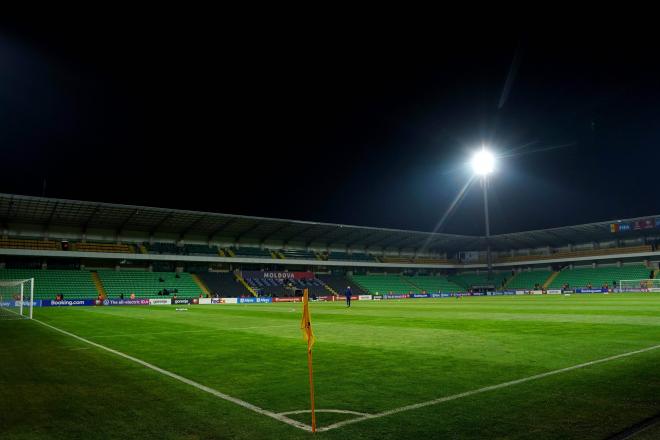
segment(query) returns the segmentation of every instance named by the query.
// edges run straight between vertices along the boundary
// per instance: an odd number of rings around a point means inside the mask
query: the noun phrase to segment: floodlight
[[[495,163],[495,158],[493,154],[484,148],[475,153],[471,161],[472,167],[475,174],[483,176],[490,174],[494,171]]]

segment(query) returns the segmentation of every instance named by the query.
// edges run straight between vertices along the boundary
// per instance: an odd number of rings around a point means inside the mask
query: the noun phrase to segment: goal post
[[[19,280],[0,280],[0,319],[33,319],[34,295],[34,278]]]
[[[619,284],[619,288],[621,292],[660,292],[660,279],[637,279],[635,280],[620,280]]]

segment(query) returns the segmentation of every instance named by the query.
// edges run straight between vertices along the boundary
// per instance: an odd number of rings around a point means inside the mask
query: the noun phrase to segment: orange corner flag
[[[303,312],[301,324],[301,329],[303,332],[303,336],[304,340],[308,342],[308,351],[311,351],[313,344],[314,346],[315,338],[311,325],[311,317],[309,312],[309,308],[308,289],[304,289],[303,302]]]
[[[311,317],[309,311],[309,306],[308,289],[304,289],[303,300],[303,312],[301,324],[301,329],[303,332],[303,337],[307,343],[307,351],[309,375],[310,395],[312,426],[312,432],[316,432],[315,404],[314,393],[313,368],[312,355],[312,347],[315,341],[315,337],[311,325]]]

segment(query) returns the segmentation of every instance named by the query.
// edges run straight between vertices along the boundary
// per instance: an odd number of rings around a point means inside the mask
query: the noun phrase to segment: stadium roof
[[[136,231],[149,235],[161,233],[175,234],[181,238],[190,237],[203,237],[210,241],[265,243],[273,242],[309,245],[321,243],[330,246],[358,248],[380,248],[425,249],[441,252],[485,249],[486,243],[484,237],[357,226],[193,211],[38,197],[4,194],[0,193],[0,227],[8,230],[10,225],[27,224],[43,225],[45,231],[52,226],[78,227],[83,232],[92,229],[109,229],[121,234],[127,231]],[[497,235],[491,237],[492,248],[501,250],[565,245],[646,235],[650,230],[632,231],[614,235],[609,228],[612,222],[632,222],[639,219],[618,220],[581,225]]]

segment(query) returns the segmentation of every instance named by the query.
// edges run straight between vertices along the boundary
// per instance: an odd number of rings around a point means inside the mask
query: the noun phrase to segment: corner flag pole
[[[301,325],[301,329],[303,330],[303,336],[307,343],[308,368],[309,372],[310,399],[311,405],[312,433],[316,432],[315,403],[314,392],[313,369],[312,347],[315,341],[315,338],[311,326],[311,318],[309,311],[308,289],[304,289],[303,300],[303,313]]]
[[[311,408],[312,428],[312,432],[316,432],[315,404],[314,390],[313,369],[312,350],[308,341],[308,366],[309,372],[310,394]]]

